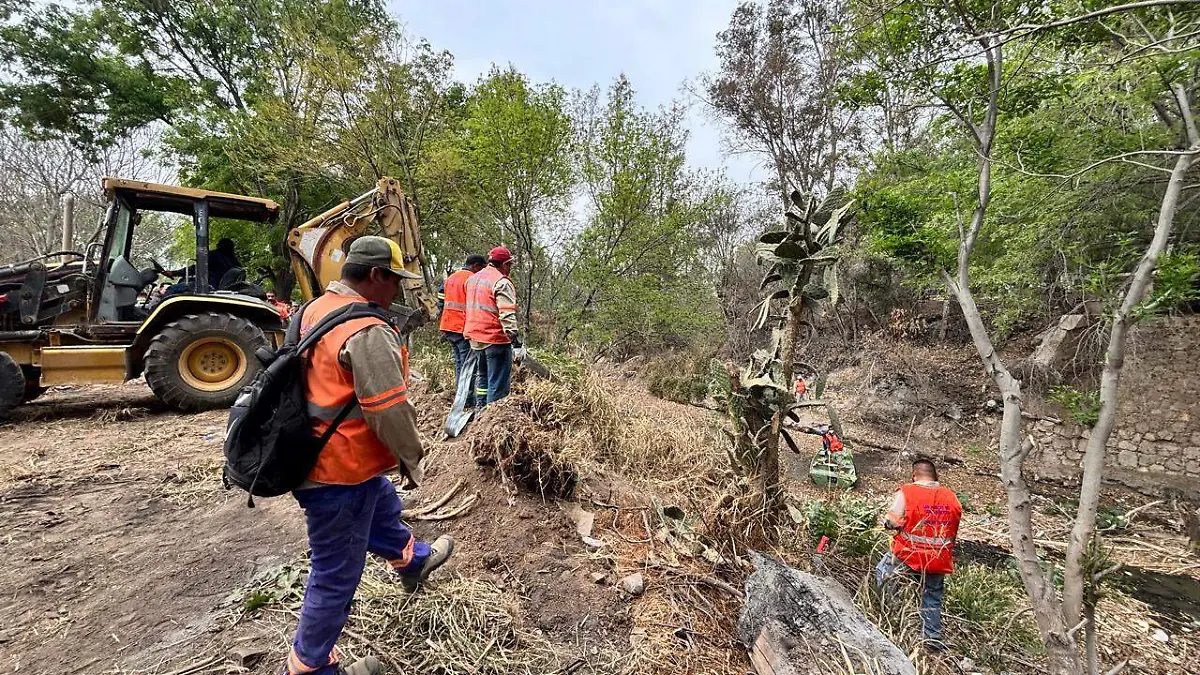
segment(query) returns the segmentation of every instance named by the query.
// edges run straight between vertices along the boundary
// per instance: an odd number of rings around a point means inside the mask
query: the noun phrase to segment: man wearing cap
[[[467,281],[486,266],[486,260],[482,255],[472,254],[466,258],[464,267],[450,275],[443,283],[438,295],[439,302],[440,322],[439,326],[443,337],[452,345],[456,383],[472,355],[471,346],[463,335],[467,303],[466,288]],[[472,407],[473,395],[467,395],[467,407]]]
[[[438,537],[432,545],[416,540],[412,532],[400,522],[402,504],[387,473],[398,469],[407,488],[423,479],[420,463],[423,453],[414,410],[408,399],[405,377],[407,366],[396,329],[379,318],[369,317],[343,322],[320,340],[306,358],[305,392],[315,435],[324,433],[350,400],[357,401],[333,433],[304,484],[292,494],[305,512],[312,565],[286,670],[286,674],[373,675],[381,671],[378,660],[370,656],[344,667],[335,646],[349,615],[350,607],[370,551],[388,562],[405,588],[412,591],[451,556],[455,542],[449,536]],[[351,244],[339,280],[330,283],[325,293],[304,307],[299,317],[302,336],[328,314],[351,303],[370,302],[388,308],[400,294],[402,279],[418,277],[404,269],[402,253],[396,241],[365,235]]]
[[[476,405],[481,408],[509,395],[514,348],[522,347],[518,330],[517,315],[517,303],[515,287],[508,275],[513,264],[513,256],[506,247],[501,246],[490,250],[487,267],[470,277],[466,284],[466,309],[464,335],[469,341],[476,359]]]

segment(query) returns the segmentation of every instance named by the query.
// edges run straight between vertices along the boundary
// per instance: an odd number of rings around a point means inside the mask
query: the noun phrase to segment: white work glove
[[[527,348],[523,346],[513,348],[514,362],[519,363],[524,360],[527,354]]]

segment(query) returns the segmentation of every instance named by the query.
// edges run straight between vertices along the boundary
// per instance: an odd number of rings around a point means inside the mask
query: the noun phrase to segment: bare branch
[[[1185,154],[1195,154],[1189,150],[1176,151],[1170,150],[1140,150],[1120,154],[1098,160],[1069,174],[1044,173],[1029,171],[1019,166],[1014,166],[999,160],[992,160],[1025,176],[1044,178],[1058,178],[1069,181],[1079,177],[1099,167],[1112,162],[1124,161],[1131,157],[1144,156],[1177,156]],[[1168,168],[1155,166],[1139,162],[1128,162],[1147,168],[1164,172],[1169,174],[1173,171]]]
[[[1043,24],[1023,24],[1007,28],[1001,31],[976,37],[972,40],[995,38],[1005,38],[1005,42],[1014,39],[1027,36],[1035,33],[1083,22],[1119,13],[1154,7],[1178,5],[1193,5],[1200,4],[1200,0],[1141,0],[1143,1],[1108,7],[1084,14],[1066,18]]]

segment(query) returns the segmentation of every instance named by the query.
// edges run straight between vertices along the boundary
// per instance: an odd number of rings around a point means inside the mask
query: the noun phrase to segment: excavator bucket
[[[374,189],[354,199],[343,202],[289,232],[288,246],[292,253],[292,262],[303,299],[307,301],[319,295],[330,282],[339,279],[349,243],[353,238],[368,234],[386,237],[397,242],[402,250],[406,269],[418,275],[419,279],[404,280],[404,304],[418,311],[420,316],[417,326],[437,317],[434,284],[423,247],[421,233],[414,205],[403,192],[397,179],[383,177]]]

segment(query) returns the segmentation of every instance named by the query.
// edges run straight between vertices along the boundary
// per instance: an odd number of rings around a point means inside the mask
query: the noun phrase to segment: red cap
[[[513,257],[510,251],[506,247],[501,246],[491,249],[489,255],[489,262],[504,263],[511,261]]]

